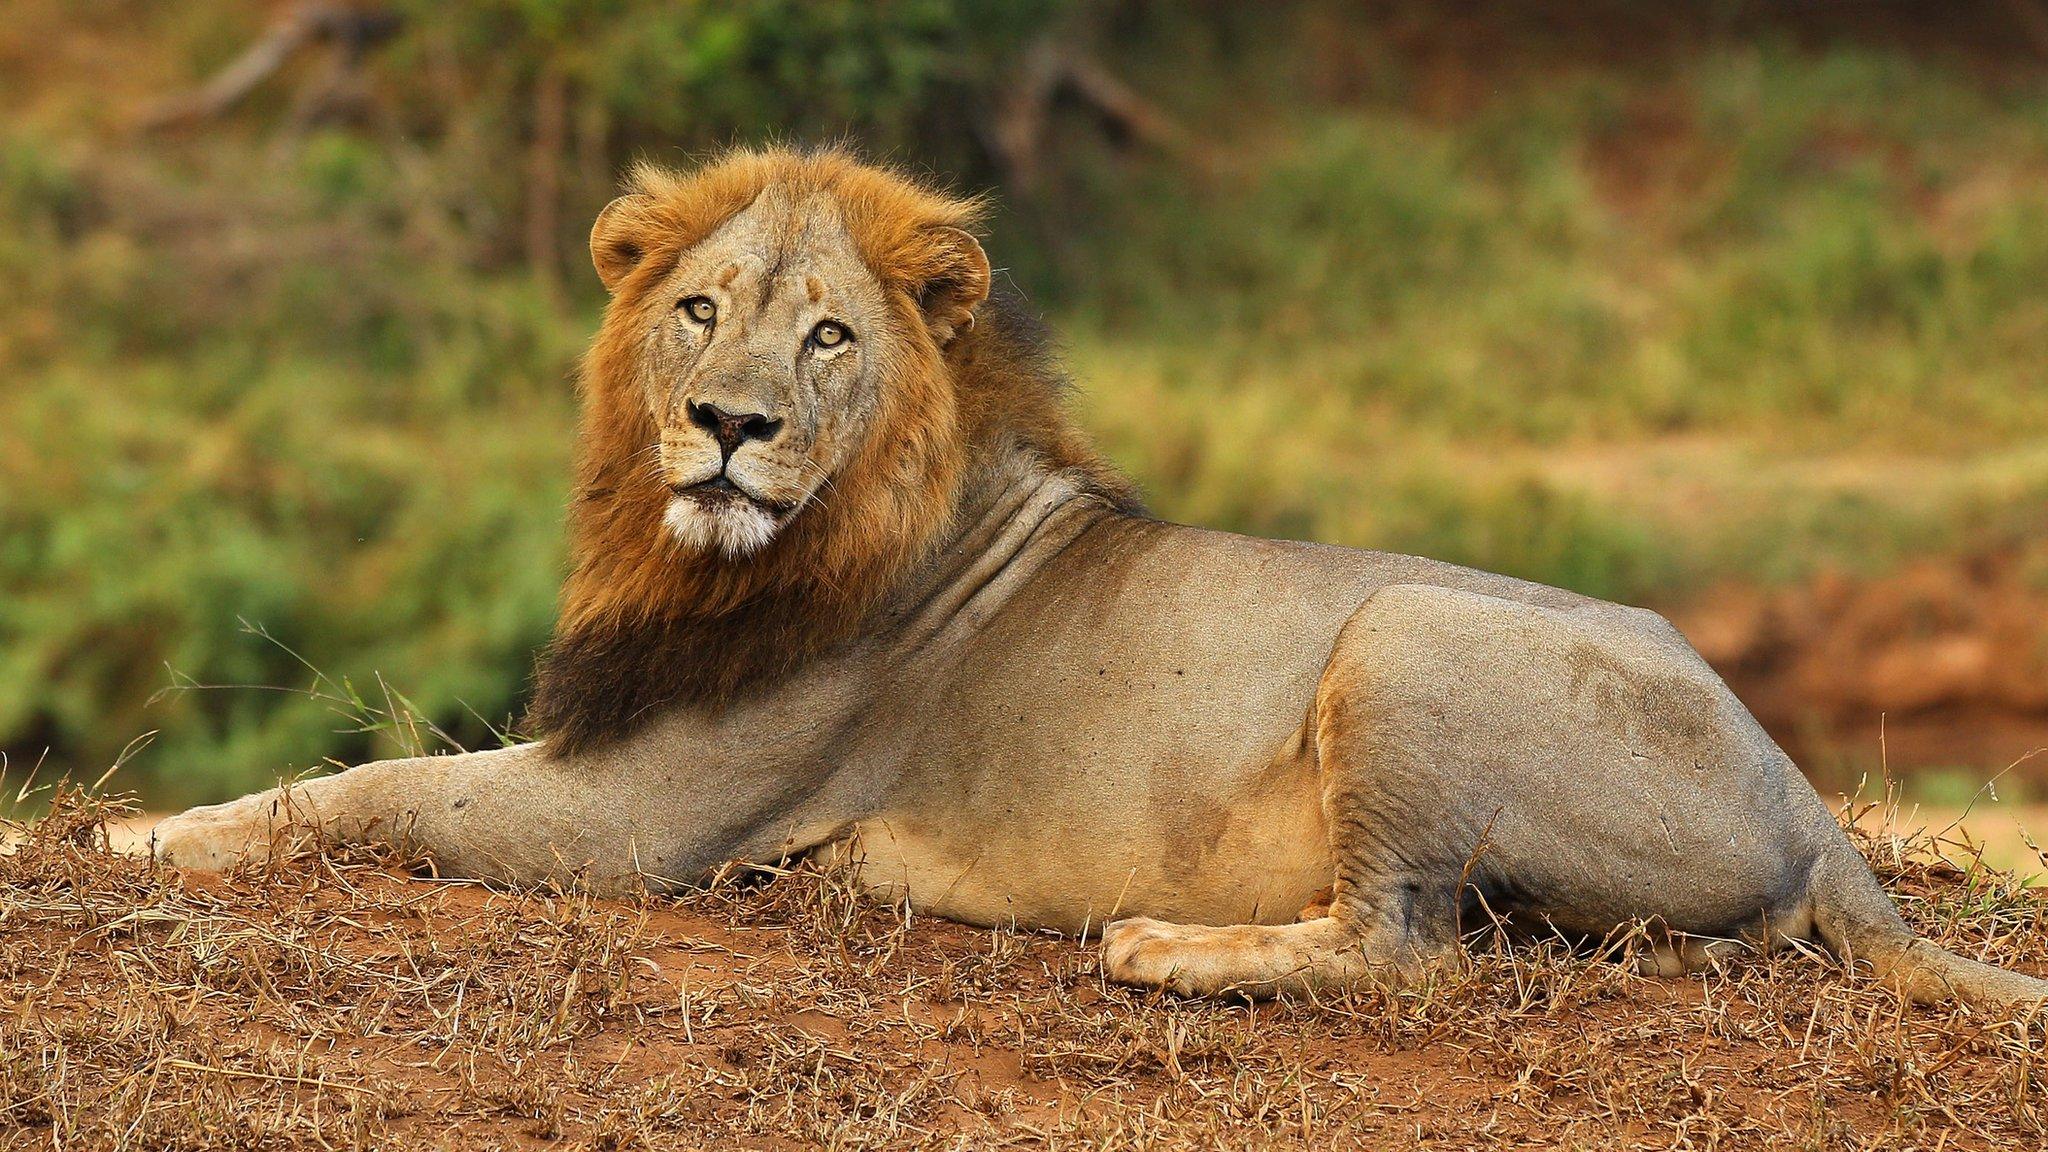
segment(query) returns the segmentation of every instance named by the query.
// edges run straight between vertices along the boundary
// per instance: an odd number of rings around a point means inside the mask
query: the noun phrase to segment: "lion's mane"
[[[631,190],[642,195],[632,228],[594,257],[629,264],[580,371],[582,415],[570,518],[571,562],[553,640],[540,657],[525,729],[562,755],[621,739],[668,705],[716,708],[794,671],[858,633],[879,602],[947,533],[974,465],[1000,445],[1037,453],[1049,466],[1081,469],[1116,504],[1133,504],[1128,488],[1094,453],[1061,406],[1062,377],[1046,351],[1041,328],[1013,299],[985,303],[972,327],[941,348],[925,323],[920,304],[954,271],[940,230],[975,227],[984,215],[981,201],[951,197],[837,149],[734,151],[687,175],[643,165],[632,174]],[[795,517],[763,551],[744,558],[680,553],[661,525],[669,495],[645,456],[660,432],[640,396],[636,342],[670,303],[656,292],[680,255],[774,184],[833,197],[863,258],[889,301],[887,330],[870,336],[885,373],[882,405],[862,447],[819,500]]]

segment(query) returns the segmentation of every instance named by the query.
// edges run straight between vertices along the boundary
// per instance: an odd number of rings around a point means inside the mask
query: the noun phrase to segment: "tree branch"
[[[1050,33],[1037,39],[1025,52],[1011,88],[996,113],[989,139],[1005,164],[1012,186],[1026,192],[1037,183],[1042,171],[1042,153],[1052,108],[1059,95],[1070,93],[1130,140],[1170,155],[1201,158],[1195,139],[1178,121],[1122,81],[1089,54],[1072,48]]]
[[[197,89],[161,100],[142,116],[142,129],[152,131],[219,117],[247,97],[284,66],[300,50],[317,42],[334,42],[343,54],[339,67],[350,69],[369,46],[387,37],[398,27],[398,16],[381,11],[309,0],[289,7],[254,44]]]

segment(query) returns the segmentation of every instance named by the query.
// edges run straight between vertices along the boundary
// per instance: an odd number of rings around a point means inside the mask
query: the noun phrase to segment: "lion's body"
[[[638,233],[601,219],[592,247],[616,299],[591,359],[573,574],[555,650],[542,669],[542,742],[459,756],[383,762],[167,821],[159,851],[175,862],[211,867],[262,843],[286,800],[333,837],[411,838],[445,871],[515,882],[692,884],[729,859],[770,861],[818,851],[843,856],[880,895],[967,922],[1105,931],[1112,977],[1190,992],[1295,990],[1401,976],[1453,948],[1474,914],[1593,939],[1647,919],[1664,971],[1704,963],[1715,939],[1812,940],[1871,959],[1915,998],[2040,1001],[2048,986],[1918,944],[1810,786],[1685,641],[1655,614],[1428,560],[1209,532],[1145,519],[1059,411],[1046,367],[1008,320],[980,311],[987,263],[957,248],[965,209],[928,195],[897,197],[945,237],[929,250],[862,219],[897,179],[836,160],[772,154],[709,170],[724,217],[685,228],[672,218],[710,194],[672,179],[627,207]],[[727,407],[738,362],[786,382],[748,395],[765,447],[678,415],[714,391]],[[831,308],[852,312],[860,356],[774,367],[774,351]],[[670,319],[663,298],[700,302],[727,334]],[[814,256],[822,202],[852,256]],[[746,496],[698,496],[706,470],[736,476]],[[733,516],[774,533],[768,544],[724,533]],[[739,362],[715,356],[720,341],[754,340]],[[659,444],[661,472],[629,463]],[[843,267],[873,271],[873,284],[847,283]]]
[[[1209,924],[1290,922],[1333,875],[1318,764],[1302,730],[1339,630],[1378,587],[1415,580],[1564,604],[1579,597],[1427,560],[1241,537],[1136,519],[1084,504],[1054,517],[1042,556],[1019,557],[1031,578],[978,603],[956,646],[926,648],[888,683],[891,740],[912,732],[878,812],[863,819],[857,846],[871,884],[906,890],[935,913],[982,923],[1024,922],[1072,931],[1119,916],[1140,915]]]

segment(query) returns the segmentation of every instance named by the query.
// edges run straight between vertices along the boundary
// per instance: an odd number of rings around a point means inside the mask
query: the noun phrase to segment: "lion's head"
[[[835,154],[740,155],[686,179],[642,168],[632,192],[608,205],[592,231],[593,258],[615,300],[605,325],[599,376],[630,387],[617,401],[636,406],[656,433],[651,464],[669,493],[662,521],[682,551],[743,562],[765,549],[843,473],[886,468],[879,487],[915,501],[919,489],[944,488],[953,465],[955,420],[948,389],[933,386],[938,358],[989,293],[990,265],[967,226],[979,215],[975,203],[934,196]]]
[[[1060,410],[1057,375],[1014,319],[989,312],[990,264],[971,232],[982,216],[981,202],[948,196],[838,151],[736,151],[684,175],[643,165],[592,228],[592,259],[612,299],[583,368],[584,413],[572,525],[573,564],[554,641],[541,662],[529,726],[561,752],[618,736],[666,702],[719,703],[750,685],[778,676],[851,633],[902,572],[926,552],[951,520],[976,453],[1000,441],[1037,453],[1056,467],[1085,467],[1122,493]]]

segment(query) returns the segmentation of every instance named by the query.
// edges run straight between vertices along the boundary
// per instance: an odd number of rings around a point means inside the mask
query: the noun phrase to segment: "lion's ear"
[[[647,194],[635,193],[615,198],[600,212],[592,228],[590,246],[593,264],[607,291],[614,292],[645,256],[648,230],[647,210],[655,204],[655,198]]]
[[[937,343],[943,347],[973,324],[975,310],[989,295],[991,279],[990,263],[979,242],[966,230],[948,226],[933,229],[929,237],[933,242],[933,254],[918,293],[919,304]]]

